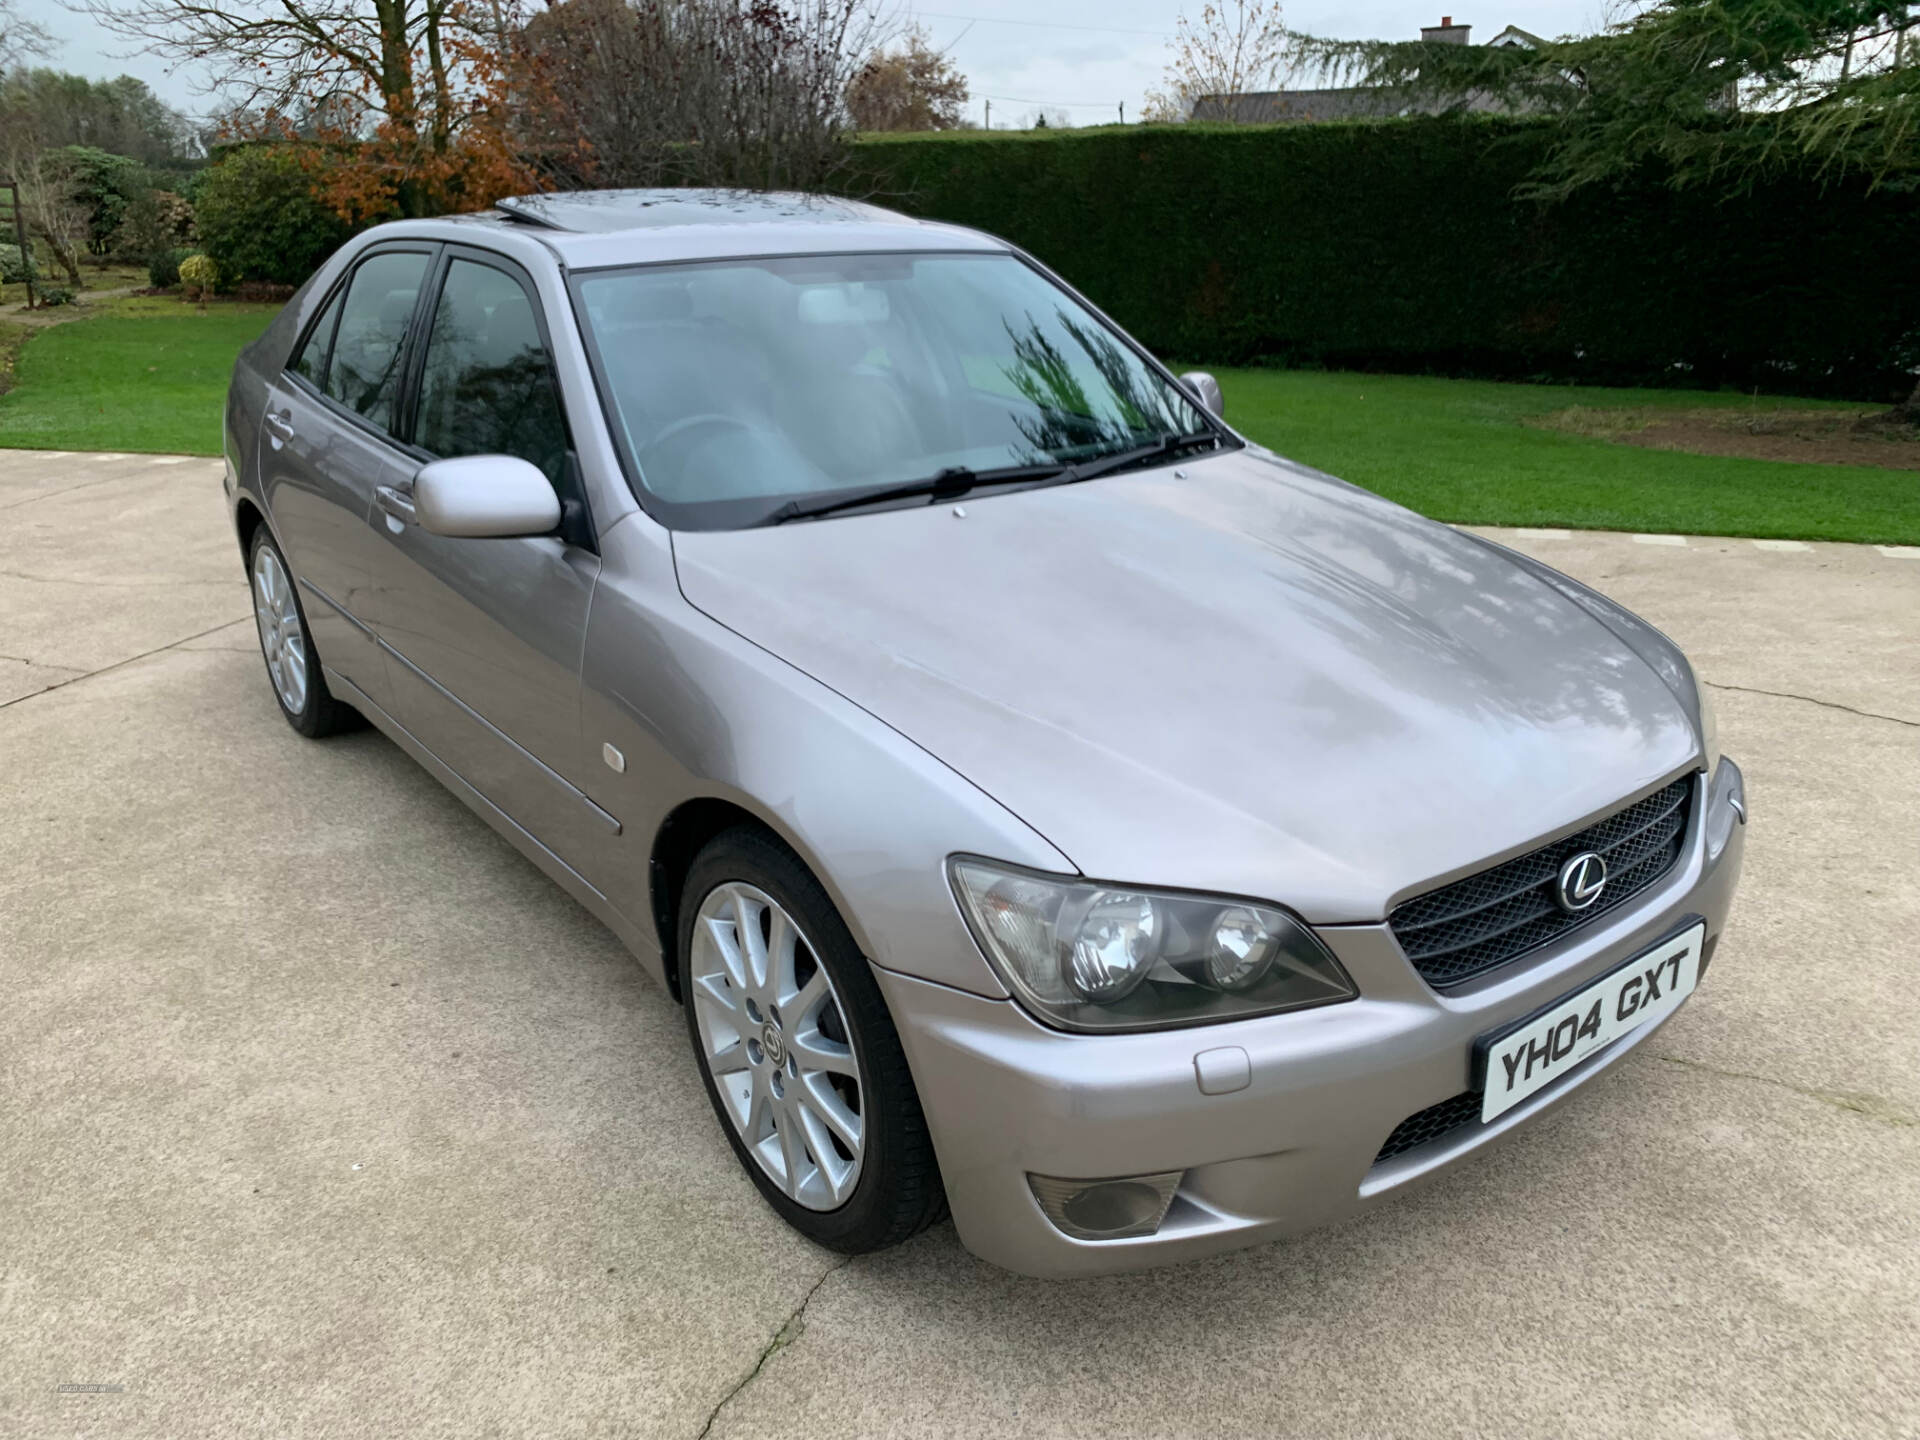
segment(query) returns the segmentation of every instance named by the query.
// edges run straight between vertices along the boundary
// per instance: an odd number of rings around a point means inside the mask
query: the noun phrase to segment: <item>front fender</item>
[[[963,923],[948,887],[944,861],[955,851],[985,854],[1041,870],[1072,872],[1072,864],[1041,836],[943,763],[844,697],[693,608],[679,592],[668,531],[636,512],[602,535],[603,568],[592,606],[582,661],[582,744],[590,757],[614,746],[625,769],[596,763],[587,793],[622,822],[622,835],[587,878],[651,935],[650,854],[661,824],[686,801],[702,798],[724,799],[759,818],[794,848],[820,878],[868,959],[887,969],[999,999],[1006,995]],[[664,979],[664,956],[643,956]]]

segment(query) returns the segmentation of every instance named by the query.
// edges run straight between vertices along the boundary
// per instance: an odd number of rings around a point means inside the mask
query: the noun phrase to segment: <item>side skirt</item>
[[[663,956],[653,935],[620,912],[601,892],[439,758],[387,712],[350,681],[324,665],[322,671],[329,690],[358,711],[542,871],[612,931],[635,956],[650,977],[665,990],[667,986]]]

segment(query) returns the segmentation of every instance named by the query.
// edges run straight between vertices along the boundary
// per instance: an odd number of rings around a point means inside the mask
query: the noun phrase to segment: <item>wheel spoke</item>
[[[811,1026],[792,1035],[787,1042],[802,1072],[828,1072],[859,1080],[857,1062],[849,1046],[829,1039],[816,1028]]]
[[[736,938],[746,966],[746,987],[750,993],[764,994],[768,981],[768,957],[766,943],[760,932],[761,907],[742,890],[736,889],[732,896]]]
[[[803,1135],[803,1124],[798,1106],[789,1102],[778,1111],[778,1129],[785,1170],[784,1183],[789,1194],[797,1198],[806,1181],[809,1162]]]
[[[750,1145],[757,1145],[772,1124],[775,1103],[768,1086],[764,1071],[756,1067],[752,1070],[750,1099],[743,1129],[745,1137]]]
[[[803,1109],[803,1122],[807,1132],[808,1148],[815,1160],[819,1179],[824,1183],[833,1202],[839,1202],[851,1188],[850,1181],[856,1165],[841,1158],[828,1137],[820,1115],[810,1109]],[[858,1146],[849,1146],[857,1157]]]
[[[745,1046],[746,1035],[739,1010],[720,987],[715,976],[696,980],[693,999],[710,1060],[710,1067],[716,1076],[746,1068],[749,1063]]]
[[[851,1153],[858,1154],[861,1147],[863,1126],[861,1117],[850,1110],[840,1096],[821,1074],[801,1077],[801,1104],[840,1139]]]
[[[824,969],[816,968],[806,985],[798,989],[790,999],[781,999],[783,1021],[796,1032],[803,1032],[817,1024],[817,1012],[831,993]]]
[[[694,977],[696,1001],[724,1013],[727,1023],[736,1034],[740,1033],[741,1020],[739,1008],[733,997],[733,992],[722,975],[709,974]]]
[[[770,914],[767,944],[770,999],[779,1006],[786,1023],[793,1023],[787,1018],[791,1002],[798,989],[795,971],[798,932],[784,912],[776,907]]]
[[[737,930],[732,920],[719,916],[705,918],[705,927],[728,978],[736,989],[747,989],[747,980],[745,964],[736,940]]]

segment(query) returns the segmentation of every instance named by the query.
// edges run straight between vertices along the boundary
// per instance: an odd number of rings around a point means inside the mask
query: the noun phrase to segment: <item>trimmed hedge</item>
[[[1545,152],[1546,130],[1525,120],[1476,117],[1312,125],[1123,127],[1010,135],[965,132],[862,140],[850,192],[918,215],[979,227],[1016,242],[1062,274],[1154,350],[1194,361],[1279,363],[1613,383],[1763,386],[1773,391],[1904,396],[1920,358],[1920,286],[1912,283],[1913,237],[1920,232],[1920,195],[1787,178],[1733,200],[1667,187],[1654,175],[1547,208],[1512,196]]]

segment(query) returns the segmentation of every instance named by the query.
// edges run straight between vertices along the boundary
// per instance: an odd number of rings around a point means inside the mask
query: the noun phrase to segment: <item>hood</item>
[[[1355,488],[1252,449],[1091,482],[938,505],[732,532],[679,532],[673,539],[682,592],[695,607],[849,698],[951,766],[1038,831],[1088,876],[1139,884],[1221,891],[1277,901],[1320,923],[1379,921],[1396,900],[1542,840],[1671,778],[1697,750],[1689,716],[1672,690],[1612,632],[1550,585],[1482,543]]]

